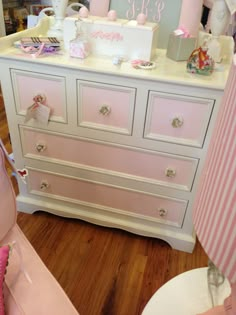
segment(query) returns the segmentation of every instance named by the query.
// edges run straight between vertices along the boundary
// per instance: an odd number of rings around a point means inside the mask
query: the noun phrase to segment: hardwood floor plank
[[[121,230],[97,226],[80,220],[64,218],[41,212],[32,215],[19,212],[17,222],[43,261],[61,285],[81,315],[140,315],[144,307],[156,290],[169,280],[182,272],[207,265],[207,257],[198,241],[192,254],[172,250],[168,244],[161,240],[139,236]],[[11,148],[8,136],[8,128],[3,104],[0,100],[0,135],[10,153]],[[14,186],[17,193],[17,186],[13,179]]]

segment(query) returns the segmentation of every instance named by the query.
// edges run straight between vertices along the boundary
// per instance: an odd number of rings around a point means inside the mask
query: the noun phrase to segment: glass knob
[[[106,116],[110,114],[111,110],[111,108],[109,106],[105,105],[101,106],[101,108],[99,109],[99,113],[103,115],[104,116]]]
[[[43,94],[38,94],[34,96],[33,99],[34,103],[35,103],[38,104],[36,103],[45,104],[46,100],[46,96]]]
[[[161,217],[165,217],[167,214],[167,210],[163,208],[161,208],[157,211],[159,211],[159,216]]]
[[[49,185],[47,181],[42,181],[40,185],[40,190],[43,191],[47,190],[49,187]]]
[[[175,128],[179,128],[183,125],[184,121],[182,117],[175,117],[172,121],[172,127]]]
[[[176,175],[176,170],[171,168],[167,168],[165,172],[166,177],[170,178],[174,178]]]
[[[46,150],[47,146],[46,145],[42,143],[38,143],[37,145],[36,143],[36,150],[39,154],[40,153]]]

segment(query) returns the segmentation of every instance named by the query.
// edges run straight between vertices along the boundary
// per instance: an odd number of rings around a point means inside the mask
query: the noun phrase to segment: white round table
[[[207,277],[207,268],[199,268],[181,274],[172,279],[162,286],[152,297],[143,310],[142,315],[195,315],[205,311],[212,307],[210,295],[208,290]],[[218,305],[222,304],[225,298],[230,295],[231,289],[228,281],[226,278],[224,282],[214,293],[217,292],[217,301]]]

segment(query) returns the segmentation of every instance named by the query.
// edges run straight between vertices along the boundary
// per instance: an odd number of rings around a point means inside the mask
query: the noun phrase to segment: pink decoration
[[[181,26],[175,31],[174,30],[175,35],[179,36],[179,35],[183,38],[188,38],[190,37],[190,33],[189,32],[185,27]]]
[[[162,11],[164,10],[165,6],[165,5],[163,0],[159,0],[155,2],[155,6],[157,7],[157,10],[153,18],[153,21],[158,22],[160,22],[161,18]]]
[[[179,26],[181,26],[187,29],[193,38],[198,36],[202,11],[202,5],[203,1],[201,0],[183,0],[182,3],[181,13],[180,15]]]
[[[137,23],[140,25],[144,25],[146,23],[147,17],[145,14],[141,13],[137,16]]]
[[[148,5],[149,7],[150,0],[142,0],[141,13],[147,16],[148,14]]]
[[[218,314],[236,314],[236,235],[235,231],[236,223],[236,214],[235,210],[236,200],[235,188],[236,168],[236,145],[235,141],[236,127],[235,121],[236,111],[236,54],[230,71],[221,106],[209,148],[205,165],[203,171],[198,193],[195,202],[193,220],[197,235],[204,249],[209,257],[213,262],[228,279],[232,285],[232,298],[225,300],[225,311],[222,305],[223,312]],[[213,309],[207,314],[217,314]]]
[[[26,52],[24,53],[29,53],[31,56],[36,58],[37,57],[41,54],[42,54],[45,46],[44,42],[43,44],[42,44],[38,47],[30,46],[24,47],[22,44],[21,47],[22,51]]]
[[[92,32],[91,35],[92,38],[100,39],[104,39],[112,41],[121,41],[123,40],[123,36],[120,33],[116,32],[108,32],[98,31],[94,31],[96,32]]]
[[[90,46],[88,42],[89,41],[84,40],[76,39],[75,40],[70,42],[70,56],[73,57],[84,59],[85,58],[89,55],[90,51]]]
[[[165,5],[163,0],[156,0],[154,6],[155,4],[156,10],[154,11],[154,15],[149,8],[151,2],[149,1],[151,0],[142,0],[141,5],[141,9],[140,7],[140,3],[136,2],[136,0],[128,0],[128,5],[129,3],[130,7],[127,11],[126,14],[127,19],[135,19],[137,12],[138,12],[145,15],[148,19],[148,16],[150,21],[151,19],[156,22],[160,22],[161,18],[162,11],[164,10]]]
[[[128,0],[129,6],[130,4],[130,9],[127,10],[126,15],[127,19],[134,19],[136,11],[134,10],[136,9],[135,0]]]
[[[112,21],[116,21],[117,17],[117,14],[115,10],[110,10],[107,15],[108,19],[108,20]]]
[[[79,11],[79,16],[82,18],[87,18],[89,14],[89,10],[84,6],[85,7],[81,7]]]

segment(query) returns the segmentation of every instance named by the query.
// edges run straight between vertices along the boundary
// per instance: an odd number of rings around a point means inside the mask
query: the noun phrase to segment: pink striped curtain
[[[194,207],[193,220],[197,236],[208,256],[223,273],[231,283],[236,283],[236,196],[235,192],[236,188],[236,54],[230,71],[216,125],[214,130],[200,184]]]

